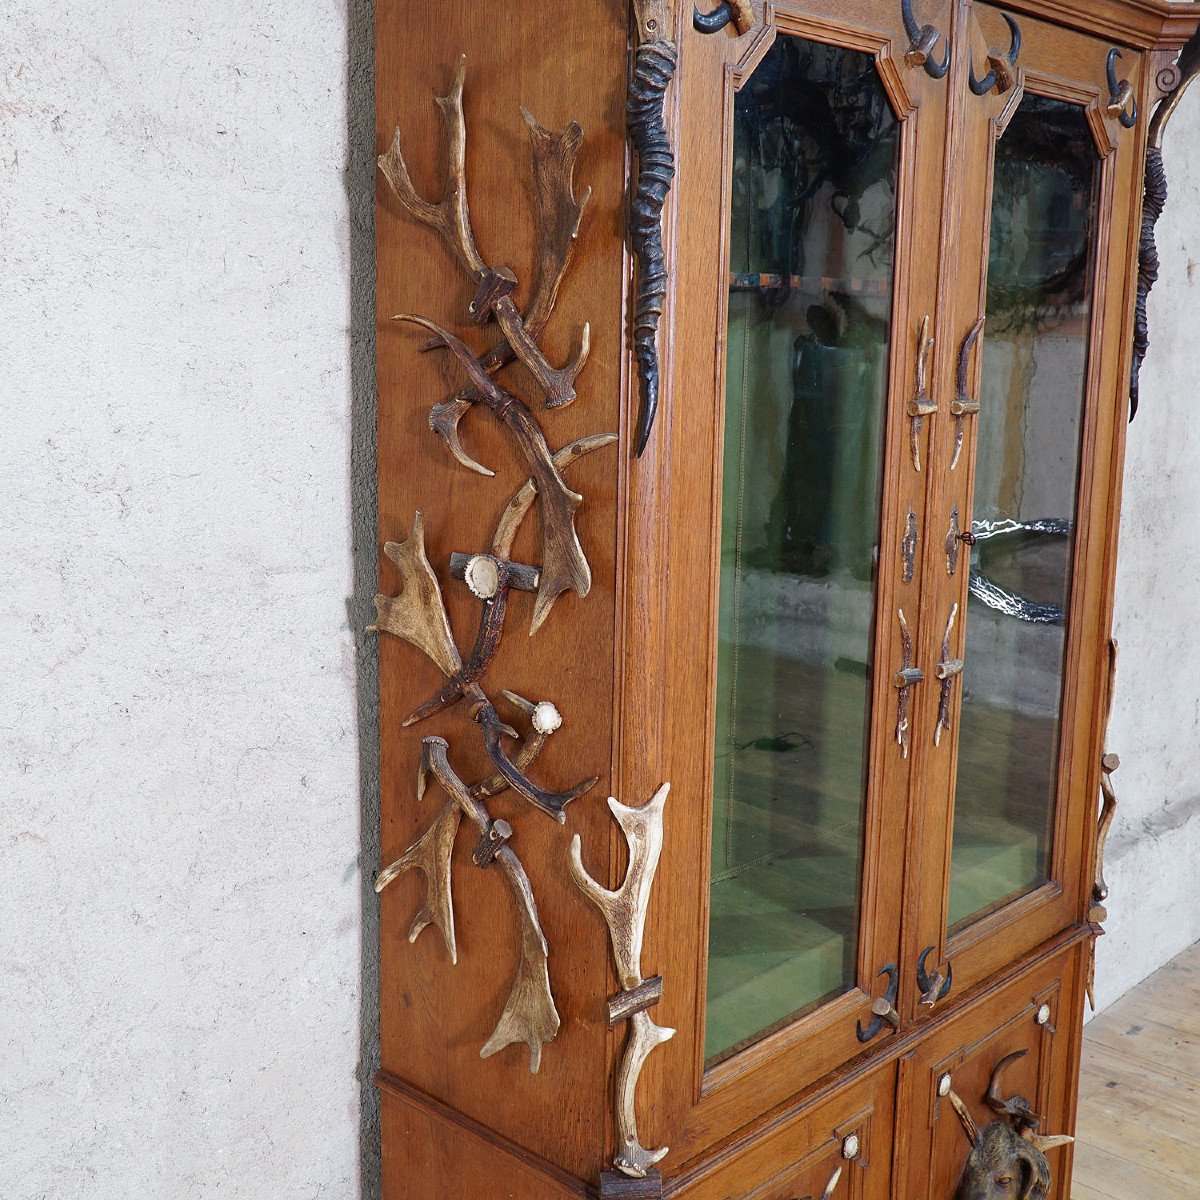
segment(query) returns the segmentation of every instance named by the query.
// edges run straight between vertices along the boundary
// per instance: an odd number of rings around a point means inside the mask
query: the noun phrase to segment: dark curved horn
[[[901,0],[902,17],[905,29],[911,43],[916,43],[920,41],[922,32],[916,21],[912,7],[912,0]]]
[[[1106,71],[1110,95],[1115,96],[1120,93],[1120,83],[1117,77],[1116,68],[1116,60],[1123,57],[1119,49],[1111,48],[1107,58]]]
[[[1128,101],[1117,115],[1117,119],[1123,128],[1130,129],[1136,124],[1139,112],[1136,96],[1132,96],[1127,82],[1118,79],[1116,69],[1116,60],[1124,56],[1117,48],[1111,48],[1107,57],[1106,70],[1111,105],[1121,104],[1123,100]]]
[[[1027,1056],[1030,1051],[1026,1048],[1008,1054],[997,1063],[992,1073],[986,1098],[989,1107],[999,1116],[1012,1122],[1017,1132],[1023,1136],[1028,1131],[1036,1131],[1042,1118],[1034,1111],[1026,1098],[1017,1093],[1006,1099],[1000,1095],[1000,1085],[1002,1076],[1011,1065]]]
[[[1016,67],[1022,45],[1022,36],[1020,28],[1016,20],[1010,15],[1004,12],[1003,16],[1011,31],[1011,48],[1008,56],[1008,60],[1011,66]]]
[[[924,68],[926,72],[931,78],[938,80],[943,79],[949,70],[951,59],[951,53],[949,41],[947,41],[943,60],[940,64],[936,63],[931,59],[927,59]]]
[[[996,71],[992,69],[981,79],[977,79],[974,70],[974,62],[972,53],[970,66],[969,87],[972,93],[978,96],[984,96],[992,90],[996,83]]]
[[[1003,16],[1010,29],[1011,43],[1006,59],[1010,67],[1015,68],[1019,58],[1023,40],[1019,24],[1010,14],[1004,12]],[[982,96],[990,92],[998,84],[998,75],[994,65],[982,79],[977,79],[974,72],[973,55],[972,56],[969,84],[970,88],[975,95]],[[990,57],[993,63],[998,61],[993,53]],[[1004,86],[1005,91],[1011,84],[1011,79]]]
[[[733,19],[734,14],[729,0],[722,0],[718,7],[709,14],[702,13],[698,8],[694,8],[693,15],[693,28],[701,33],[710,34],[718,32],[727,26]],[[905,0],[906,5],[911,0]]]
[[[923,951],[919,958],[917,966],[917,983],[922,995],[930,991],[933,982],[927,971],[926,964],[935,947],[930,946]],[[938,993],[937,999],[943,999],[950,994],[953,983],[953,971],[952,964],[947,960],[947,975],[944,983]]]

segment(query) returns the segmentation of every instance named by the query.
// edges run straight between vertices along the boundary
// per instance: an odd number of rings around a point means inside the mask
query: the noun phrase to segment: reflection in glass
[[[1092,304],[1097,156],[1083,109],[1061,101],[1026,94],[997,148],[988,283],[987,317],[972,529],[980,539],[972,553],[949,912],[951,925],[961,925],[1048,880],[1052,843],[1077,491]]]
[[[733,169],[712,877],[706,1056],[723,1056],[799,1012],[851,987],[855,973],[864,796],[867,763],[874,586],[893,268],[898,128],[870,56],[782,35],[737,97]]]

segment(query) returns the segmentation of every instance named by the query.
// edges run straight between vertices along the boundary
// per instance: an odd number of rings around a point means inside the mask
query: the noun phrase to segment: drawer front
[[[1039,1135],[1071,1134],[1074,1126],[1079,1051],[1082,1028],[1082,976],[1086,943],[1080,943],[1038,964],[969,1005],[901,1060],[897,1107],[900,1152],[897,1156],[896,1200],[954,1200],[971,1151],[965,1124],[954,1108],[954,1096],[964,1104],[980,1131],[1001,1118],[987,1100],[993,1077],[998,1098],[1017,1105],[1021,1096],[1040,1118]],[[1050,1149],[1046,1155],[1052,1178],[1049,1198],[1069,1196],[1070,1147]]]
[[[672,1195],[692,1200],[819,1200],[828,1194],[829,1200],[887,1200],[890,1194],[895,1068],[893,1063],[806,1105],[801,1110],[784,1113],[753,1135],[731,1145],[687,1175],[672,1190]]]

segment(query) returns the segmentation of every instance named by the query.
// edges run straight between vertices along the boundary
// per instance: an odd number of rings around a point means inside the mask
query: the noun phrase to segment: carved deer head
[[[1075,1139],[1067,1135],[1041,1136],[1036,1132],[1040,1120],[1023,1097],[1016,1095],[1004,1101],[999,1094],[999,1078],[1008,1066],[1029,1053],[1024,1049],[1002,1059],[993,1072],[986,1101],[999,1118],[980,1129],[968,1107],[952,1090],[949,1096],[972,1147],[955,1200],[1047,1200],[1052,1180],[1045,1153],[1053,1148],[1070,1143]]]

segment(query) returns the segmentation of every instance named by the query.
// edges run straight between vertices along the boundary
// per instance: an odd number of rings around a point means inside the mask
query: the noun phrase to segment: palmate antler
[[[522,400],[495,384],[491,375],[516,358],[525,366],[544,394],[547,408],[559,407],[575,400],[575,382],[587,359],[591,328],[585,324],[574,357],[562,368],[553,368],[536,343],[550,316],[590,191],[578,203],[573,196],[573,171],[583,132],[575,122],[556,133],[544,129],[522,109],[532,142],[539,219],[537,281],[528,315],[523,318],[513,297],[518,281],[509,269],[488,267],[479,252],[471,225],[467,196],[465,159],[466,131],[462,100],[466,59],[462,58],[450,94],[436,99],[446,125],[450,167],[442,199],[435,204],[421,198],[415,190],[396,135],[389,151],[379,159],[379,166],[399,202],[414,219],[438,232],[478,287],[467,315],[480,326],[494,319],[505,339],[480,359],[454,335],[423,319],[405,314],[396,318],[421,324],[435,334],[433,345],[450,349],[466,370],[471,385],[431,411],[430,426],[444,438],[457,460],[474,470],[491,474],[466,454],[458,437],[458,422],[473,403],[482,400],[509,431],[528,464],[542,501],[542,575],[531,629],[536,630],[560,594],[571,589],[584,597],[590,589],[591,575],[574,527],[574,512],[583,499],[567,487],[556,467],[542,431]]]
[[[507,843],[513,832],[507,822],[493,820],[482,802],[493,782],[487,781],[468,788],[449,765],[446,740],[433,736],[425,739],[417,784],[418,802],[423,796],[428,776],[432,774],[451,798],[428,831],[403,857],[380,873],[374,888],[379,892],[407,869],[419,868],[426,877],[426,899],[409,932],[411,943],[428,924],[435,924],[441,931],[453,963],[457,960],[451,896],[451,856],[456,833],[465,814],[480,830],[480,842],[473,857],[477,866],[486,867],[499,862],[517,908],[520,931],[520,953],[516,978],[498,1025],[479,1053],[484,1059],[513,1043],[525,1042],[530,1050],[530,1073],[539,1071],[542,1045],[554,1039],[561,1023],[551,993],[547,966],[548,950],[529,880],[519,859]],[[545,738],[541,733],[526,741],[527,756],[532,761]]]

